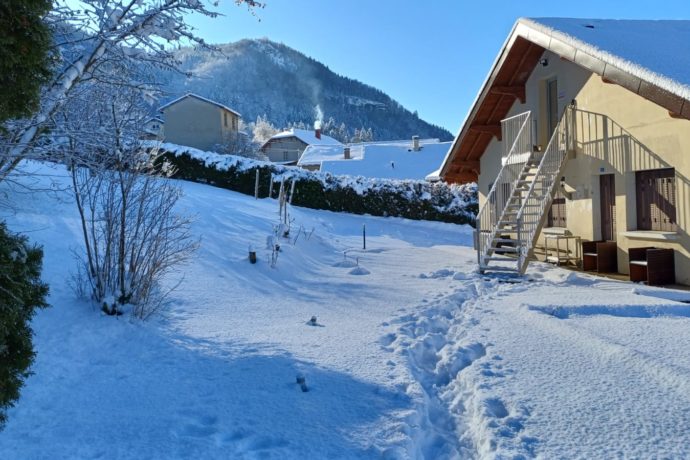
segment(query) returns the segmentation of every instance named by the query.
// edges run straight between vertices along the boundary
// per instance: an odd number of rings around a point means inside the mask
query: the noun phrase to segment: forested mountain
[[[220,52],[201,49],[182,49],[177,52],[184,71],[191,73],[192,77],[174,73],[163,75],[164,88],[167,94],[162,103],[188,92],[193,92],[229,106],[241,113],[245,122],[251,122],[264,115],[278,129],[301,123],[310,127],[319,118],[332,128],[337,127],[340,134],[344,129],[351,137],[356,130],[370,129],[374,140],[402,139],[417,135],[424,138],[452,139],[451,133],[440,127],[427,123],[392,99],[382,91],[350,78],[338,75],[319,62],[287,46],[265,39],[241,41],[220,46]]]

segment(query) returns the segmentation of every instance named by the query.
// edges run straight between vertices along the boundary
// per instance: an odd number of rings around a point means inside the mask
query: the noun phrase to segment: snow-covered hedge
[[[206,183],[246,194],[253,195],[255,190],[256,171],[259,170],[259,197],[268,197],[271,181],[273,177],[272,198],[278,197],[280,182],[284,180],[288,191],[296,181],[292,205],[341,212],[387,216],[396,216],[414,219],[473,224],[478,206],[476,184],[454,185],[421,181],[396,180],[346,176],[338,176],[229,155],[223,155],[165,143],[160,146],[162,157],[177,167],[176,178]]]

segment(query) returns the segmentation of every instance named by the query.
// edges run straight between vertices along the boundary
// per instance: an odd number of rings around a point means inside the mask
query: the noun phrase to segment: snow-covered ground
[[[13,230],[26,233],[45,248],[44,278],[51,284],[50,309],[39,312],[34,321],[37,360],[21,398],[0,438],[0,459],[113,458],[515,458],[536,456],[543,458],[678,458],[690,456],[690,305],[681,303],[689,294],[605,280],[535,263],[522,283],[510,283],[476,274],[470,228],[446,224],[349,215],[293,208],[293,240],[284,240],[276,268],[270,268],[265,242],[278,218],[276,200],[260,200],[200,184],[182,183],[186,194],[181,207],[198,216],[194,230],[203,240],[196,258],[184,268],[184,279],[165,315],[148,323],[104,316],[83,301],[76,299],[67,282],[75,264],[69,250],[79,247],[79,230],[74,207],[65,194],[9,194],[16,210],[4,216]],[[62,169],[31,165],[63,184]],[[259,260],[255,266],[246,261],[249,244],[257,249]],[[295,382],[296,375],[304,374],[309,391],[303,393]],[[367,250],[361,250],[362,225],[366,225]],[[317,326],[306,324],[315,315]]]

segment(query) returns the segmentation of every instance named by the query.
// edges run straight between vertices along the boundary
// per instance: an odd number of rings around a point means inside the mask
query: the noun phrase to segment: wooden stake
[[[258,199],[259,189],[259,184],[260,172],[259,168],[256,169],[255,188],[255,199]]]
[[[272,172],[270,176],[269,193],[269,198],[273,197],[272,196],[273,184],[273,176]]]
[[[295,191],[296,180],[293,178],[291,186],[290,196],[289,199],[289,203],[292,204],[292,202]]]

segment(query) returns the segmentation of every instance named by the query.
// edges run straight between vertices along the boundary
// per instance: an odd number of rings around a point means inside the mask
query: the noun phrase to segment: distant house
[[[624,20],[603,20],[552,18],[524,19],[518,20],[500,52],[441,168],[440,176],[450,182],[477,181],[481,206],[476,225],[479,270],[524,272],[531,257],[557,262],[581,262],[586,269],[630,273],[633,280],[646,279],[649,283],[674,281],[690,285],[690,70],[690,21]],[[563,252],[548,252],[547,243],[571,237],[571,247]]]
[[[260,147],[260,151],[266,155],[271,162],[278,162],[286,164],[296,164],[302,154],[309,145],[326,145],[337,146],[342,149],[342,144],[334,138],[321,134],[321,130],[317,128],[313,131],[298,129],[292,129],[276,134]]]
[[[155,117],[147,120],[144,124],[144,128],[142,138],[148,140],[162,140],[164,136],[164,120],[159,117]]]
[[[165,126],[165,141],[170,143],[187,146],[208,151],[222,151],[224,146],[237,139],[240,114],[227,106],[191,93],[189,93],[162,106],[159,110],[163,115]]]
[[[424,180],[426,176],[438,169],[451,146],[451,142],[441,142],[437,139],[420,140],[416,137],[411,140],[390,141],[355,144],[348,146],[313,145],[306,148],[297,165],[310,170],[318,170],[338,175],[347,175],[377,178]]]

